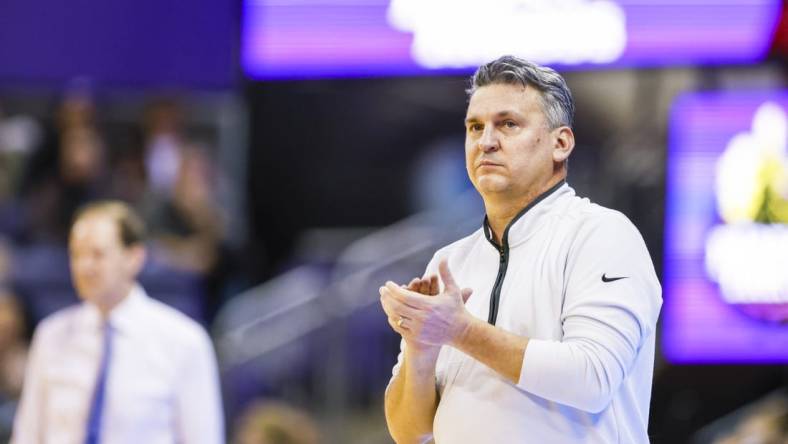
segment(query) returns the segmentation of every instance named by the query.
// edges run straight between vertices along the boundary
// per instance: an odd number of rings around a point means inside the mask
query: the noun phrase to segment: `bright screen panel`
[[[301,78],[465,72],[502,54],[515,54],[543,64],[569,68],[651,66],[688,64],[748,63],[762,59],[768,50],[780,11],[780,0],[688,0],[679,2],[632,0],[409,0],[244,0],[242,25],[242,63],[247,76],[256,79]]]
[[[687,94],[678,98],[672,110],[668,153],[663,287],[664,291],[662,347],[667,360],[677,363],[788,363],[788,147],[788,91],[759,91],[755,92],[708,92]]]

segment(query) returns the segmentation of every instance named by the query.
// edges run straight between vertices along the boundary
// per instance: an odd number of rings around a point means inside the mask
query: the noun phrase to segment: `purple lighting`
[[[763,236],[780,235],[784,241],[787,224],[731,223],[723,221],[719,212],[719,162],[726,150],[731,151],[733,136],[751,134],[747,147],[762,148],[766,138],[758,138],[754,116],[766,107],[776,111],[778,125],[766,125],[768,134],[782,134],[776,145],[784,146],[785,137],[780,131],[781,113],[788,109],[788,91],[760,91],[756,92],[714,92],[686,94],[677,99],[672,109],[666,183],[664,271],[663,287],[664,291],[662,346],[666,358],[674,363],[788,363],[788,324],[768,319],[785,316],[786,302],[745,304],[731,302],[731,290],[725,291],[723,278],[712,279],[714,265],[709,265],[713,252],[712,233],[722,231],[733,234],[733,240],[745,239],[736,251],[783,271],[771,272],[776,282],[785,282],[788,252],[777,248],[777,265],[766,250],[746,254],[748,238],[735,236],[744,233],[757,233]],[[759,279],[753,280],[749,270],[739,269],[725,278],[740,285],[736,291],[760,284]],[[735,255],[725,254],[717,257],[725,261],[736,260]],[[735,183],[734,190],[742,190],[748,183]],[[759,289],[751,293],[767,295]],[[782,287],[783,298],[788,287]]]
[[[273,0],[245,0],[242,22],[242,64],[248,76],[255,79],[304,78],[379,75],[409,75],[435,73],[466,72],[478,63],[462,63],[431,69],[419,64],[411,53],[415,33],[393,28],[387,18],[390,0],[347,1],[303,0],[288,2]],[[761,60],[767,52],[780,12],[780,0],[714,1],[691,0],[684,2],[625,0],[608,0],[623,12],[626,40],[624,50],[610,62],[548,63],[555,66],[574,69],[580,68],[745,63]],[[410,18],[429,13],[429,8],[415,9]],[[590,36],[578,35],[571,37],[577,40],[575,48]],[[471,23],[460,23],[461,29],[479,29]],[[509,48],[493,49],[495,53],[511,52]],[[445,23],[452,20],[451,15],[445,15]],[[435,0],[422,0],[424,6]],[[446,47],[446,54],[457,49]]]

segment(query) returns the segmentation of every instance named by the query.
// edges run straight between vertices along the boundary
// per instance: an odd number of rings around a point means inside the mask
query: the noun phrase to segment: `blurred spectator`
[[[182,270],[206,274],[210,274],[217,263],[223,228],[219,209],[214,192],[215,173],[207,153],[202,149],[194,146],[190,146],[181,150],[181,160],[173,183],[171,198],[153,197],[146,203],[145,214],[150,227],[151,237],[160,249],[158,253],[168,264]]]
[[[64,132],[61,141],[61,146],[59,168],[59,174],[65,184],[90,184],[101,175],[104,162],[104,152],[102,140],[94,128],[86,127],[74,127]]]
[[[77,91],[68,91],[65,96],[57,112],[56,118],[57,120],[56,125],[59,130],[63,132],[69,129],[80,128],[92,128],[96,126],[95,116],[96,110],[95,104],[92,97],[87,89],[80,89]]]
[[[16,196],[26,160],[38,147],[41,142],[42,132],[39,124],[32,118],[24,115],[6,116],[1,102],[0,105],[0,203]]]
[[[17,197],[20,193],[21,185],[29,160],[39,148],[42,138],[42,130],[39,124],[32,118],[22,115],[6,116],[0,102],[0,232],[10,236],[15,236],[22,226]]]
[[[107,196],[109,175],[106,166],[106,156],[104,142],[96,129],[88,126],[74,126],[66,129],[60,134],[58,146],[57,163],[51,173],[42,177],[26,197],[28,208],[29,225],[31,230],[29,236],[32,240],[64,243],[69,225],[77,208],[90,201]]]
[[[234,444],[315,444],[319,443],[320,432],[318,427],[308,413],[282,402],[274,401],[259,401],[252,404],[241,417],[237,424]]]
[[[27,356],[27,343],[25,337],[26,323],[23,311],[15,295],[6,289],[0,289],[0,441],[8,442],[13,423],[14,415],[22,387],[24,372]]]
[[[29,241],[65,243],[67,231],[76,208],[91,200],[108,196],[110,174],[105,143],[96,121],[96,107],[87,82],[78,79],[69,86],[55,112],[52,124],[42,148],[30,159],[20,191],[25,207],[25,231],[21,236]]]
[[[150,237],[154,257],[164,265],[181,271],[198,275],[206,290],[205,315],[208,321],[212,320],[224,297],[224,285],[229,272],[228,258],[230,254],[223,244],[225,237],[224,219],[216,198],[216,172],[206,149],[194,145],[186,145],[181,152],[181,159],[170,197],[149,193],[141,209],[150,228]]]
[[[172,100],[161,99],[150,105],[144,118],[145,148],[145,168],[150,190],[155,194],[169,197],[173,191],[181,164],[185,140],[182,127],[183,121],[181,108],[178,103]]]
[[[67,87],[60,102],[56,106],[48,123],[41,145],[41,149],[37,151],[28,164],[23,178],[21,192],[26,193],[55,172],[57,168],[61,139],[63,134],[72,129],[84,129],[88,128],[97,131],[96,113],[94,100],[87,83],[83,80],[78,79]]]
[[[132,204],[137,207],[143,202],[148,192],[148,185],[142,153],[141,143],[138,143],[133,136],[128,135],[112,148],[118,148],[113,152],[111,182],[110,188],[112,191],[113,197]]]
[[[145,139],[145,165],[148,187],[147,195],[142,204],[142,211],[149,225],[152,239],[157,247],[156,255],[169,265],[181,270],[209,275],[217,264],[223,232],[219,207],[216,198],[216,173],[208,151],[205,147],[187,141],[183,127],[183,117],[180,105],[174,100],[161,99],[152,104],[146,112],[144,125]]]
[[[713,444],[788,444],[788,392],[783,391],[764,400],[757,402],[741,417],[735,420],[731,430],[714,439]]]

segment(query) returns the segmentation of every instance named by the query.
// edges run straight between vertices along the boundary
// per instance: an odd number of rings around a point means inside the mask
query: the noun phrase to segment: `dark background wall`
[[[42,1],[4,0],[0,4],[0,84],[8,84],[57,87],[77,76],[89,77],[99,85],[126,88],[157,87],[207,88],[229,88],[237,78],[237,32],[240,7],[236,1],[142,0],[99,1],[85,0],[64,1],[46,0]]]

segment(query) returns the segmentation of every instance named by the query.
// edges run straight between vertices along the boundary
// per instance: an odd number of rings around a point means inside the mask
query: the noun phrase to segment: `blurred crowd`
[[[151,294],[181,309],[205,325],[209,325],[226,292],[224,288],[231,277],[222,266],[233,257],[225,243],[227,215],[218,201],[216,190],[222,174],[216,166],[217,150],[209,137],[196,137],[185,117],[187,112],[177,99],[155,98],[149,100],[134,124],[121,129],[102,118],[102,109],[88,86],[77,83],[69,88],[46,115],[29,115],[6,107],[0,97],[0,441],[7,441],[24,373],[27,343],[35,323],[58,308],[77,303],[68,274],[67,236],[72,219],[78,207],[97,199],[120,199],[131,204],[147,220],[149,260],[141,279],[152,287]]]
[[[49,120],[42,122],[26,116],[4,114],[0,102],[0,205],[2,209],[2,235],[13,245],[44,243],[64,244],[74,210],[88,201],[104,198],[118,198],[132,204],[146,217],[151,238],[160,249],[162,261],[180,270],[208,274],[215,268],[223,232],[221,211],[214,194],[218,171],[214,167],[214,151],[204,143],[190,138],[184,125],[182,109],[175,100],[159,99],[151,101],[140,120],[138,127],[113,140],[106,135],[95,103],[89,91],[76,89],[66,93]]]

